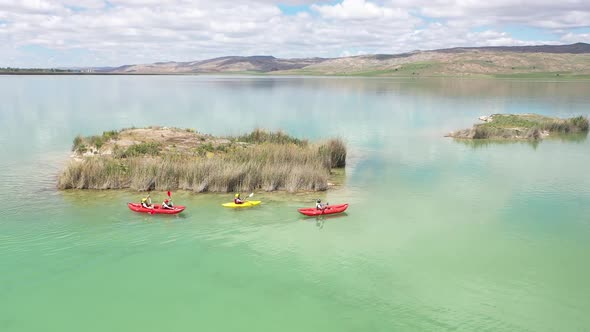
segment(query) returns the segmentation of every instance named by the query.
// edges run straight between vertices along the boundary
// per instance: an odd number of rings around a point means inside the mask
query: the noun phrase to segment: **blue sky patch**
[[[67,8],[77,13],[82,12],[86,9],[81,7],[75,6],[64,6]]]
[[[279,4],[278,6],[281,11],[286,15],[291,16],[299,14],[297,13],[305,12],[310,13],[311,9],[309,5],[293,5]]]
[[[586,27],[584,28],[578,28],[568,29],[568,32],[571,32],[577,34],[581,34],[590,33],[590,27]]]
[[[504,26],[498,30],[509,33],[513,38],[525,41],[544,41],[555,40],[558,36],[548,30],[530,27],[522,26]]]

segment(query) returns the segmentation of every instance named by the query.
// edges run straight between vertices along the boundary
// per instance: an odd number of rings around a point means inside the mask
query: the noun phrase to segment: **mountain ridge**
[[[115,67],[71,67],[49,68],[0,68],[0,74],[45,74],[49,75],[86,74],[144,75],[211,74],[299,75],[356,76],[386,76],[462,77],[492,77],[545,78],[549,77],[590,79],[590,43],[575,43],[564,45],[496,46],[472,47],[460,47],[432,50],[419,50],[396,54],[369,54],[332,58],[311,57],[307,58],[277,58],[271,55],[235,56],[224,56],[209,59],[179,62],[173,61],[162,61],[144,64],[131,64]]]
[[[432,50],[420,50],[396,54],[371,54],[332,58],[311,57],[307,58],[279,58],[269,55],[237,56],[225,56],[208,59],[182,62],[166,61],[147,64],[134,64],[115,67],[89,68],[85,72],[121,74],[202,74],[225,73],[282,74],[307,75],[356,75],[379,76],[479,76],[513,75],[549,73],[556,75],[590,75],[590,43],[575,43],[564,45],[496,46],[472,47],[460,47]]]

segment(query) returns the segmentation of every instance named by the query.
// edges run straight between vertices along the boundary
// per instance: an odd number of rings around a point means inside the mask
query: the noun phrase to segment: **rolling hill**
[[[97,73],[130,74],[192,74],[215,73],[246,73],[292,75],[349,75],[372,76],[466,76],[499,77],[540,77],[553,76],[590,78],[590,44],[578,43],[569,45],[506,46],[492,47],[464,47],[395,54],[380,54],[333,58],[278,59],[272,56],[229,56],[205,60],[188,62],[161,62],[150,64],[127,65],[114,68],[101,68],[85,70]]]

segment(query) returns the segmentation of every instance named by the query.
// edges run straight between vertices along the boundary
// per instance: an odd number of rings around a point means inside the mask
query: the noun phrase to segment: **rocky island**
[[[235,137],[216,137],[189,129],[158,127],[134,128],[105,132],[101,135],[85,137],[79,136],[74,139],[72,158],[58,178],[58,189],[109,189],[162,190],[182,189],[197,192],[231,192],[256,190],[317,191],[327,190],[332,169],[345,167],[346,161],[346,148],[341,139],[331,139],[324,142],[313,143],[278,132],[271,132],[258,129],[248,134]]]
[[[489,116],[483,116],[479,118],[483,123],[476,124],[471,128],[452,132],[445,136],[460,139],[491,139],[514,140],[538,140],[553,135],[558,135],[578,133],[587,133],[589,129],[589,123],[588,118],[581,116],[565,119],[555,118],[534,114],[494,114]]]

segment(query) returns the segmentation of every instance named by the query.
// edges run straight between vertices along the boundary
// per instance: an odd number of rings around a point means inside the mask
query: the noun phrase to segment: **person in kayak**
[[[174,208],[173,204],[171,200],[167,198],[168,199],[165,199],[161,206],[162,206],[163,209],[174,209]]]
[[[240,198],[240,194],[238,193],[236,193],[234,197],[234,203],[237,204],[243,204],[244,202],[245,201]]]
[[[317,199],[316,204],[316,209],[318,210],[322,210],[327,209],[325,208],[329,205],[326,203],[327,204],[323,204],[321,201],[321,199]]]
[[[142,207],[150,209],[153,208],[150,195],[148,193],[147,197],[142,198],[141,201],[141,205]]]

